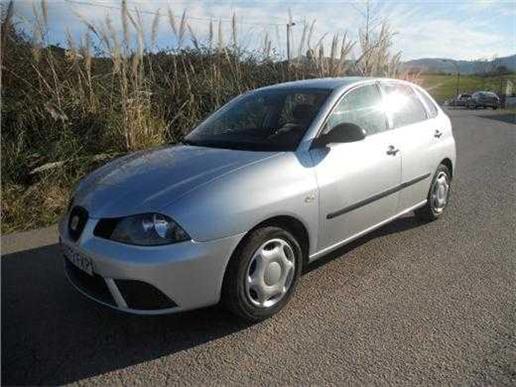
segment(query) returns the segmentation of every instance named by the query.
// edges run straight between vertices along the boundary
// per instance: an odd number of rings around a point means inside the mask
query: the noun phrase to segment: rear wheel
[[[294,290],[301,271],[302,261],[302,250],[296,239],[287,231],[278,227],[268,226],[253,231],[234,254],[229,263],[224,280],[222,299],[228,309],[239,316],[249,321],[259,321],[270,317],[281,310],[287,303]]]
[[[432,180],[432,181],[427,198],[427,203],[422,207],[415,211],[416,216],[421,219],[427,221],[435,220],[441,216],[446,208],[449,201],[451,182],[451,173],[447,166],[440,164]]]

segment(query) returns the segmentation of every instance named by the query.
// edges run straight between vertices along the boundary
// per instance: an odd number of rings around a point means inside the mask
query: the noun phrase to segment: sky
[[[239,43],[249,49],[261,49],[266,33],[280,55],[285,55],[286,25],[289,19],[289,10],[296,25],[292,27],[292,46],[293,56],[297,56],[297,49],[305,23],[311,24],[315,19],[315,31],[312,44],[325,35],[324,43],[328,46],[334,33],[341,36],[345,33],[353,40],[357,40],[359,27],[363,24],[364,1],[320,0],[205,1],[189,0],[127,0],[130,11],[140,10],[147,35],[146,42],[155,49],[176,47],[177,41],[170,27],[167,16],[168,9],[179,18],[185,10],[191,28],[197,39],[206,39],[209,33],[210,20],[213,20],[215,35],[218,30],[217,24],[220,19],[225,42],[230,39],[231,19],[235,15]],[[392,52],[401,51],[403,60],[434,57],[468,60],[501,57],[516,54],[516,0],[372,0],[372,12],[378,20],[387,20],[395,33]],[[76,40],[88,29],[82,19],[94,24],[102,23],[109,14],[114,29],[121,31],[120,0],[48,0],[48,27],[47,40],[65,45],[67,29]],[[34,5],[39,10],[40,1],[15,0],[15,15],[21,26],[30,33]],[[156,45],[152,46],[151,32],[155,14],[158,10],[161,16],[157,25]],[[351,56],[360,55],[356,47]],[[189,32],[184,40],[189,43]],[[8,0],[1,0],[4,6]]]

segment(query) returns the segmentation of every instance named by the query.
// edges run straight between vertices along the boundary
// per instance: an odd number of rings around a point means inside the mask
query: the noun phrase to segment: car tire
[[[302,250],[299,243],[291,233],[281,228],[273,226],[268,226],[252,231],[238,247],[229,262],[224,279],[222,291],[222,302],[226,308],[238,316],[250,322],[257,322],[268,318],[279,312],[288,302],[294,291],[302,269]]]
[[[416,217],[424,221],[432,221],[437,219],[442,216],[449,202],[451,187],[451,173],[447,165],[441,164],[437,169],[434,175],[428,192],[426,205],[416,210],[415,213]]]

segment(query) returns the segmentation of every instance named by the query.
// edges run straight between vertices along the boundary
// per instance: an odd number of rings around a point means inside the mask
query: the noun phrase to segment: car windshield
[[[236,98],[212,115],[184,138],[183,143],[200,146],[259,151],[291,151],[295,150],[322,105],[330,93],[330,90],[294,89],[265,89],[248,93]]]

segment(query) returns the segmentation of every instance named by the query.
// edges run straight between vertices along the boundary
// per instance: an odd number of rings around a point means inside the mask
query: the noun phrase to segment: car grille
[[[88,219],[88,214],[87,210],[80,206],[76,206],[71,209],[68,221],[68,233],[70,237],[73,241],[77,241],[83,231]]]
[[[65,270],[71,282],[85,293],[102,302],[115,306],[117,306],[110,292],[104,279],[100,275],[96,274],[90,275],[78,268],[66,258],[64,258],[65,262]]]
[[[126,303],[128,308],[139,310],[152,310],[167,309],[177,307],[176,303],[152,285],[138,280],[123,280],[117,279],[115,283]],[[65,264],[65,270],[71,282],[84,293],[101,302],[117,307],[117,305],[103,277],[95,273],[90,275],[78,268],[66,258],[64,258]]]
[[[176,307],[178,305],[155,287],[145,282],[134,280],[121,280],[117,279],[115,282],[129,308],[141,310],[156,310]]]

